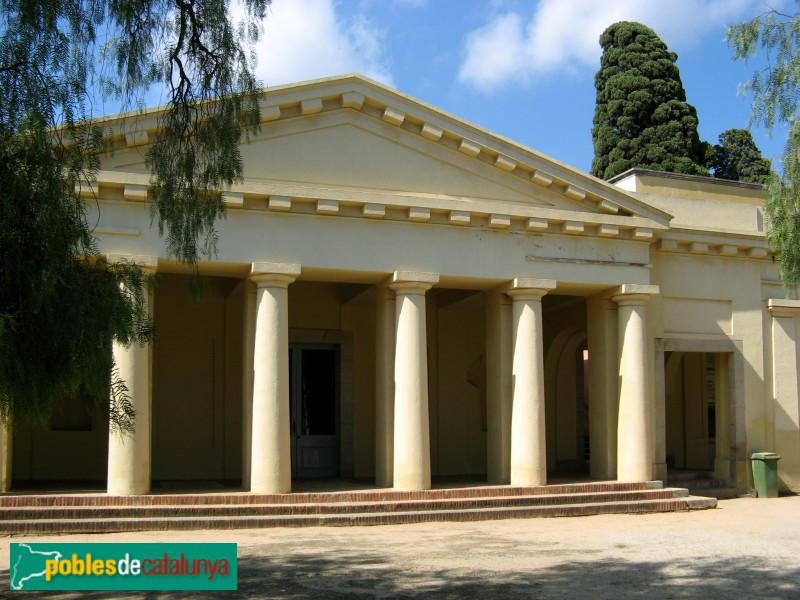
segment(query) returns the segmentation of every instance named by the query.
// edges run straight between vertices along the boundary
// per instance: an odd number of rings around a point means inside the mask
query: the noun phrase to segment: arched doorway
[[[548,472],[576,474],[588,472],[589,458],[589,425],[587,380],[588,366],[587,333],[571,327],[558,333],[550,345],[545,360],[545,384]]]

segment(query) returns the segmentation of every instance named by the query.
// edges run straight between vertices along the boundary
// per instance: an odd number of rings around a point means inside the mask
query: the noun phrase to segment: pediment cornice
[[[264,92],[261,104],[262,127],[267,128],[274,123],[293,119],[314,118],[321,114],[345,110],[357,112],[360,116],[424,139],[427,143],[440,145],[464,155],[467,159],[496,169],[501,176],[512,177],[528,186],[533,194],[544,188],[550,193],[558,194],[576,207],[569,220],[584,222],[590,228],[598,224],[612,224],[625,231],[645,226],[652,229],[666,229],[672,216],[639,200],[616,187],[423,102],[359,75],[348,75],[270,88]],[[131,148],[146,145],[156,130],[159,108],[124,116],[110,117],[105,120],[106,131],[116,146]],[[467,207],[455,202],[450,208],[458,212],[486,213],[485,207],[475,206]],[[433,210],[441,210],[435,201],[429,199],[415,202]],[[537,217],[558,223],[561,215],[549,214]],[[502,212],[519,213],[521,208],[507,206]],[[238,193],[258,194],[245,189],[247,182]],[[509,214],[513,217],[533,216],[529,214]]]
[[[480,199],[434,195],[407,194],[369,190],[309,186],[280,182],[245,182],[223,192],[223,199],[228,210],[315,215],[342,218],[356,218],[524,232],[574,235],[636,240],[642,242],[650,242],[656,233],[665,229],[661,224],[649,218],[582,212]],[[97,181],[79,184],[77,190],[82,197],[114,202],[140,203],[148,201],[149,179],[148,174],[114,171],[100,171]]]

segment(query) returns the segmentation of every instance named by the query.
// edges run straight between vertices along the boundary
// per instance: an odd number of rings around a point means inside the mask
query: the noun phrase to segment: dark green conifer
[[[719,135],[719,143],[713,147],[709,162],[709,166],[716,178],[764,184],[769,180],[771,173],[770,161],[762,157],[761,153],[754,141],[750,132],[744,129],[730,129]]]
[[[703,167],[705,150],[697,133],[698,120],[695,108],[687,103],[676,61],[677,57],[650,28],[636,22],[618,22],[607,28],[600,37],[600,44],[603,50],[600,69],[595,76],[596,106],[592,132],[595,152],[591,172],[597,177],[608,179],[634,167],[707,176],[707,170]]]

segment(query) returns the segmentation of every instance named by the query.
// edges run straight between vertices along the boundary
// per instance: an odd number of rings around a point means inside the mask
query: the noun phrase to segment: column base
[[[512,466],[512,472],[510,478],[510,485],[513,487],[535,487],[547,485],[547,478],[546,473],[524,472],[515,473]]]
[[[291,484],[287,485],[283,484],[275,483],[273,484],[251,484],[250,489],[250,494],[287,494],[292,492]]]

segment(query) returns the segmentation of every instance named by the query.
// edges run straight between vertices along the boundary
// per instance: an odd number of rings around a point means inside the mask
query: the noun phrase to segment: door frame
[[[721,441],[725,436],[717,435],[717,457],[715,461],[715,476],[741,491],[747,486],[747,456],[745,440],[744,407],[744,359],[741,340],[707,340],[675,338],[654,338],[655,416],[655,467],[656,479],[667,480],[666,451],[666,419],[665,352],[676,352],[712,353],[718,355],[717,379],[722,385],[718,385],[716,411],[717,431],[727,433],[727,441]]]
[[[290,412],[292,416],[290,424],[291,448],[291,470],[293,478],[336,477],[339,475],[339,468],[341,461],[339,460],[341,428],[341,351],[339,344],[325,343],[290,342],[289,349],[291,355],[290,362]],[[303,373],[301,355],[304,350],[325,350],[334,352],[334,433],[324,435],[334,440],[327,439],[326,447],[335,447],[335,472],[328,474],[321,474],[315,475],[302,472],[301,467],[302,450],[311,440],[303,440],[303,438],[312,438],[311,434],[307,436],[298,431],[300,424],[299,414],[302,409],[302,391]]]
[[[311,344],[334,345],[339,346],[339,405],[338,416],[339,436],[339,465],[338,469],[339,477],[355,477],[355,396],[354,392],[355,374],[354,349],[354,334],[350,331],[318,329],[289,328],[289,344]]]

